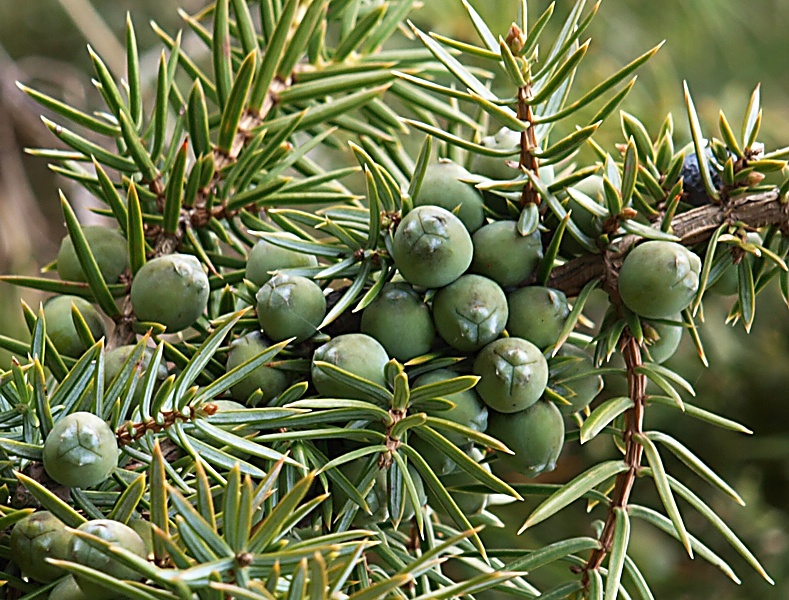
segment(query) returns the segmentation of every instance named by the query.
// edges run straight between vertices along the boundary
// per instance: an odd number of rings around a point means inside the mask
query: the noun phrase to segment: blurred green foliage
[[[775,289],[765,293],[751,335],[723,324],[730,300],[705,304],[704,340],[711,366],[705,370],[688,343],[670,364],[697,387],[699,405],[710,407],[751,427],[756,435],[751,438],[724,432],[659,409],[649,411],[647,426],[673,418],[672,431],[738,489],[749,505],[747,512],[712,494],[706,498],[758,554],[778,585],[769,590],[748,568],[742,568],[743,586],[734,586],[701,561],[691,564],[677,543],[643,525],[636,528],[632,538],[639,564],[660,598],[733,600],[738,599],[784,599],[789,581],[789,448],[787,391],[789,387],[789,316]],[[789,43],[784,24],[789,23],[789,3],[784,0],[689,0],[658,2],[639,0],[606,0],[589,33],[593,39],[588,62],[595,64],[583,76],[600,79],[664,38],[667,44],[639,75],[639,82],[624,106],[655,132],[668,111],[674,113],[678,138],[688,138],[681,82],[687,79],[706,130],[713,133],[721,107],[737,121],[754,86],[761,82],[763,112],[762,141],[772,147],[789,145],[789,81],[784,72]],[[68,184],[51,174],[41,160],[30,160],[21,148],[51,142],[31,105],[8,79],[20,78],[88,109],[96,100],[89,81],[90,63],[85,47],[88,42],[106,53],[112,51],[112,42],[89,20],[99,14],[105,28],[117,36],[123,30],[126,12],[132,10],[142,49],[147,47],[151,66],[159,54],[154,35],[143,24],[153,19],[172,32],[178,25],[177,7],[194,10],[204,3],[173,0],[93,0],[96,15],[78,11],[88,0],[0,0],[0,118],[7,124],[0,134],[0,209],[24,200],[38,202],[35,217],[12,225],[27,248],[0,238],[0,272],[33,274],[53,258],[64,231],[55,189]],[[413,16],[419,27],[462,39],[475,39],[455,0],[425,0],[425,6]],[[564,517],[525,533],[520,542],[527,547],[561,538],[567,532],[577,532],[586,515],[568,509]],[[613,449],[593,444],[585,448],[570,444],[550,480],[564,481],[581,470],[591,454],[610,454]],[[18,290],[4,285],[0,287],[0,334],[18,336],[23,332]],[[471,4],[504,35],[517,5],[513,0],[471,0]],[[688,528],[735,565],[743,565],[715,532],[688,512]],[[489,543],[511,544],[520,523],[503,508],[500,515],[510,528],[485,532]],[[600,140],[610,146],[622,138],[613,118]],[[548,2],[529,2],[534,15],[540,14]],[[563,15],[571,3],[559,0],[556,11]],[[0,368],[8,365],[8,356],[0,353]],[[26,292],[25,300],[32,304],[40,299]],[[77,10],[77,23],[64,9]],[[0,210],[0,220],[16,213]]]

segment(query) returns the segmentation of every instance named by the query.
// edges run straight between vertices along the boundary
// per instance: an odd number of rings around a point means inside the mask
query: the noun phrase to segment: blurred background
[[[744,497],[749,507],[740,508],[696,479],[683,465],[665,455],[668,469],[693,485],[757,554],[777,583],[774,589],[763,582],[703,519],[681,504],[688,528],[729,562],[744,582],[738,587],[699,558],[692,564],[675,541],[642,523],[633,524],[632,551],[659,599],[786,599],[789,580],[789,347],[789,315],[775,288],[764,293],[751,334],[722,325],[731,300],[705,304],[706,323],[701,334],[712,366],[704,368],[688,344],[668,364],[697,386],[696,403],[744,423],[757,434],[751,437],[726,432],[661,409],[650,410],[647,427],[666,427],[679,439],[715,467]],[[71,198],[81,193],[68,182],[53,175],[44,161],[25,155],[23,148],[53,145],[53,139],[39,119],[40,109],[15,87],[17,79],[90,112],[97,106],[97,96],[91,84],[92,68],[85,44],[95,47],[116,74],[125,72],[122,42],[126,11],[132,11],[141,50],[144,77],[153,78],[160,49],[147,23],[154,20],[171,33],[180,28],[179,8],[193,12],[206,4],[201,0],[0,0],[0,179],[0,272],[33,275],[54,258],[65,229],[56,195],[61,186]],[[639,0],[605,0],[588,34],[594,39],[575,89],[594,84],[663,39],[667,44],[639,73],[639,82],[622,108],[642,119],[653,136],[668,112],[673,113],[678,144],[689,142],[681,82],[687,79],[706,133],[716,132],[718,111],[722,108],[737,131],[752,90],[760,83],[764,113],[760,138],[768,149],[789,145],[789,82],[785,65],[789,50],[789,3],[784,0],[678,0],[662,2]],[[491,545],[519,544],[529,548],[570,535],[593,535],[582,507],[570,509],[520,538],[514,536],[524,515],[523,506],[500,513],[508,528],[485,533]],[[421,28],[477,42],[458,0],[425,0],[425,6],[412,17]],[[0,335],[24,337],[19,298],[33,305],[40,300],[35,294],[0,283]],[[576,444],[567,447],[559,467],[547,480],[565,481],[591,460],[610,455],[613,450],[603,441],[591,443],[582,454]],[[516,16],[516,0],[470,0],[495,31],[504,34]],[[617,119],[611,119],[597,139],[609,150],[621,139]],[[558,26],[572,2],[558,0],[554,26]],[[547,6],[546,0],[528,2],[534,18]],[[0,368],[8,367],[9,356],[0,351]],[[536,581],[558,573],[536,574]],[[199,47],[187,35],[186,46]]]

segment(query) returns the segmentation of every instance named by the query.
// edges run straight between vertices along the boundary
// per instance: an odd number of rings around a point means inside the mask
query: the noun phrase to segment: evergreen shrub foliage
[[[738,132],[721,111],[717,132],[705,135],[685,85],[691,139],[675,139],[672,115],[654,132],[620,107],[656,46],[587,90],[572,86],[589,46],[585,33],[598,8],[580,0],[538,13],[528,0],[516,1],[510,31],[494,32],[465,0],[459,1],[479,38],[469,43],[422,31],[407,20],[414,0],[220,0],[184,19],[185,29],[204,43],[207,52],[191,57],[181,45],[182,35],[153,28],[163,44],[155,90],[142,89],[133,15],[126,24],[127,73],[113,73],[91,49],[94,82],[106,106],[91,115],[19,83],[53,118],[44,120],[62,148],[33,150],[102,203],[96,212],[114,222],[105,234],[80,224],[67,196],[60,196],[68,234],[50,276],[3,276],[2,281],[55,294],[45,307],[23,306],[31,341],[0,337],[0,345],[17,356],[9,372],[0,373],[0,512],[5,586],[10,598],[284,599],[512,597],[529,598],[653,598],[648,581],[628,552],[632,520],[642,520],[674,537],[697,560],[708,561],[737,583],[735,569],[688,529],[685,516],[693,511],[711,523],[752,569],[771,581],[756,557],[692,487],[708,485],[742,505],[741,496],[670,432],[644,429],[644,415],[656,404],[742,435],[747,427],[692,404],[693,386],[663,363],[686,336],[707,363],[698,332],[707,293],[726,278],[736,296],[728,319],[751,328],[758,293],[775,278],[789,301],[786,157],[789,149],[767,150],[757,141],[761,117],[757,86]],[[497,504],[522,514],[521,532],[585,501],[591,527],[530,550],[482,542],[480,530],[502,527]],[[610,454],[562,484],[532,480],[561,462],[563,447],[610,439]],[[604,120],[619,120],[623,142],[607,149],[594,140]],[[595,321],[587,310],[591,296],[606,297],[608,310]],[[623,382],[621,395],[603,388],[602,376]],[[563,566],[536,582],[532,574],[555,563]],[[674,473],[663,464],[668,454],[685,464]]]

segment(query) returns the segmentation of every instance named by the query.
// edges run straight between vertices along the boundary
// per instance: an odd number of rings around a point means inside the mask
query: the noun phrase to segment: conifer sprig
[[[218,0],[195,14],[182,13],[185,29],[205,46],[202,55],[185,51],[182,32],[172,35],[153,25],[164,47],[151,94],[143,89],[133,17],[126,20],[127,73],[115,73],[89,48],[97,88],[105,106],[93,115],[19,84],[52,115],[43,122],[69,150],[34,150],[105,205],[96,211],[117,223],[126,268],[113,282],[102,269],[106,255],[61,196],[74,256],[73,272],[58,257],[59,278],[2,276],[1,281],[72,297],[65,316],[24,306],[31,341],[0,340],[18,358],[0,378],[0,522],[9,529],[40,506],[70,529],[103,518],[136,528],[146,546],[141,552],[81,529],[69,534],[122,576],[71,551],[48,562],[60,569],[58,583],[40,581],[8,547],[7,585],[20,597],[33,599],[65,584],[138,598],[362,599],[459,597],[491,590],[520,597],[579,598],[652,597],[649,584],[630,555],[631,522],[636,519],[655,525],[739,583],[733,568],[689,531],[689,510],[703,516],[767,582],[773,580],[725,521],[663,462],[666,450],[738,504],[741,496],[668,431],[645,430],[645,414],[656,403],[735,432],[751,433],[746,427],[688,402],[694,387],[656,358],[670,331],[687,332],[706,361],[697,328],[702,302],[734,269],[737,299],[728,317],[751,328],[759,294],[774,277],[788,299],[786,183],[774,179],[786,167],[787,149],[766,151],[757,140],[762,117],[757,86],[737,134],[722,111],[717,124],[722,138],[706,137],[686,84],[685,94],[691,137],[682,148],[669,115],[656,135],[635,116],[620,110],[640,70],[661,46],[648,50],[586,91],[572,87],[591,46],[585,35],[600,6],[577,0],[549,40],[554,4],[532,20],[524,0],[509,31],[494,33],[468,1],[461,2],[478,41],[459,40],[422,30],[407,19],[414,0],[262,0]],[[519,241],[537,246],[529,271],[504,284],[510,315],[522,290],[544,290],[562,322],[529,361],[544,365],[547,382],[533,404],[516,411],[488,401],[492,379],[479,364],[488,342],[463,346],[438,316],[447,286],[411,285],[399,250],[409,221],[432,210],[442,219],[419,221],[422,237],[446,235],[430,228],[455,219],[473,250],[457,279],[481,277],[478,262],[484,228],[501,225]],[[640,316],[619,288],[619,275],[630,252],[644,242],[662,242],[699,254],[698,288],[676,315]],[[53,428],[84,411],[97,415],[115,431],[117,465],[105,481],[82,488],[62,485],[46,469]],[[584,498],[601,522],[596,537],[571,536],[529,551],[486,543],[481,527],[504,527],[489,500],[519,504],[528,496],[540,498],[536,509],[522,512],[524,531]],[[432,331],[428,346],[408,355],[364,345],[364,370],[342,361],[339,343],[348,334],[373,336],[369,314],[399,296],[431,315],[414,326],[397,322],[392,347],[416,337],[412,329]],[[182,261],[173,270],[190,282],[172,299],[165,284],[152,284],[163,305],[186,306],[194,287],[205,301],[185,328],[135,315],[132,289],[162,257]],[[616,448],[613,457],[595,458],[565,484],[522,481],[555,465],[540,445],[558,430],[556,446],[608,437]],[[478,199],[481,225],[468,226],[462,200],[437,209],[431,188],[459,184]],[[278,334],[293,315],[277,306],[278,292],[295,305],[298,285],[309,289],[321,311],[299,313],[294,331]],[[454,304],[448,313],[461,316],[460,339],[472,329],[480,339],[497,315]],[[623,142],[609,149],[596,142],[599,126],[618,112]],[[583,313],[596,288],[608,295],[609,310],[598,327]],[[520,422],[533,405],[549,425],[511,435],[507,424]],[[506,317],[492,340],[518,344],[517,323]],[[600,396],[603,374],[627,383],[626,395]],[[534,570],[561,562],[571,569],[553,570],[543,591],[531,581]],[[491,262],[505,258],[508,268],[527,259],[515,250],[496,248]],[[254,268],[258,251],[287,260]],[[437,185],[434,167],[463,172]],[[660,508],[641,506],[646,488],[660,499]],[[116,324],[108,338],[94,304]],[[508,361],[495,371],[527,369]],[[620,353],[625,367],[603,364]],[[507,393],[523,383],[511,374]]]

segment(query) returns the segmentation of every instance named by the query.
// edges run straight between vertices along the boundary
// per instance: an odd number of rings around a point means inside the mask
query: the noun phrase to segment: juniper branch
[[[644,447],[633,438],[638,434],[643,433],[644,410],[646,401],[646,376],[636,371],[643,364],[640,344],[634,337],[627,332],[622,336],[621,349],[626,365],[628,388],[628,394],[635,405],[625,413],[625,429],[623,433],[623,440],[625,447],[625,462],[629,469],[618,474],[615,482],[615,486],[603,529],[599,539],[601,545],[592,552],[582,570],[584,587],[587,588],[589,584],[589,571],[599,568],[610,551],[615,531],[616,519],[616,508],[626,509],[641,462]]]
[[[633,406],[625,414],[625,428],[622,441],[625,447],[625,459],[628,469],[617,476],[613,493],[599,541],[600,547],[593,551],[582,568],[584,588],[589,588],[589,572],[600,568],[610,551],[615,531],[617,508],[626,510],[641,463],[644,447],[634,439],[642,432],[646,395],[646,377],[636,371],[643,363],[640,344],[626,329],[620,343],[626,366],[629,397],[633,400]],[[742,224],[755,228],[774,225],[785,231],[789,228],[789,204],[783,201],[776,190],[697,208],[676,216],[672,221],[671,229],[683,245],[690,246],[705,242],[721,224]],[[612,303],[616,306],[621,306],[617,285],[618,272],[625,252],[642,238],[627,235],[612,249],[600,255],[587,255],[559,267],[553,272],[549,285],[563,290],[568,296],[577,294],[586,282],[600,277]]]
[[[753,228],[758,228],[770,225],[778,226],[781,230],[789,232],[789,205],[781,199],[777,189],[767,192],[735,198],[724,204],[712,204],[687,211],[676,216],[671,223],[671,230],[680,239],[680,243],[686,246],[691,246],[705,242],[720,225],[741,223]],[[569,297],[577,296],[589,281],[603,277],[605,270],[605,254],[581,256],[553,269],[546,286],[563,291]],[[635,236],[625,236],[616,244],[614,254],[622,255],[642,238]],[[524,285],[533,283],[530,279]]]
[[[163,230],[157,233],[154,254],[158,256],[174,252],[179,247],[184,234],[184,228],[188,226],[200,228],[205,226],[214,218],[222,218],[230,216],[224,204],[216,207],[209,207],[208,202],[211,193],[222,181],[224,169],[236,161],[249,139],[249,132],[262,125],[266,117],[276,104],[279,94],[292,84],[292,78],[288,76],[287,80],[276,78],[272,82],[260,111],[247,110],[240,123],[229,153],[225,153],[218,148],[213,149],[215,168],[213,178],[207,186],[199,191],[193,207],[188,209],[182,209],[181,226],[175,240]],[[158,203],[163,206],[164,198],[161,194]]]

